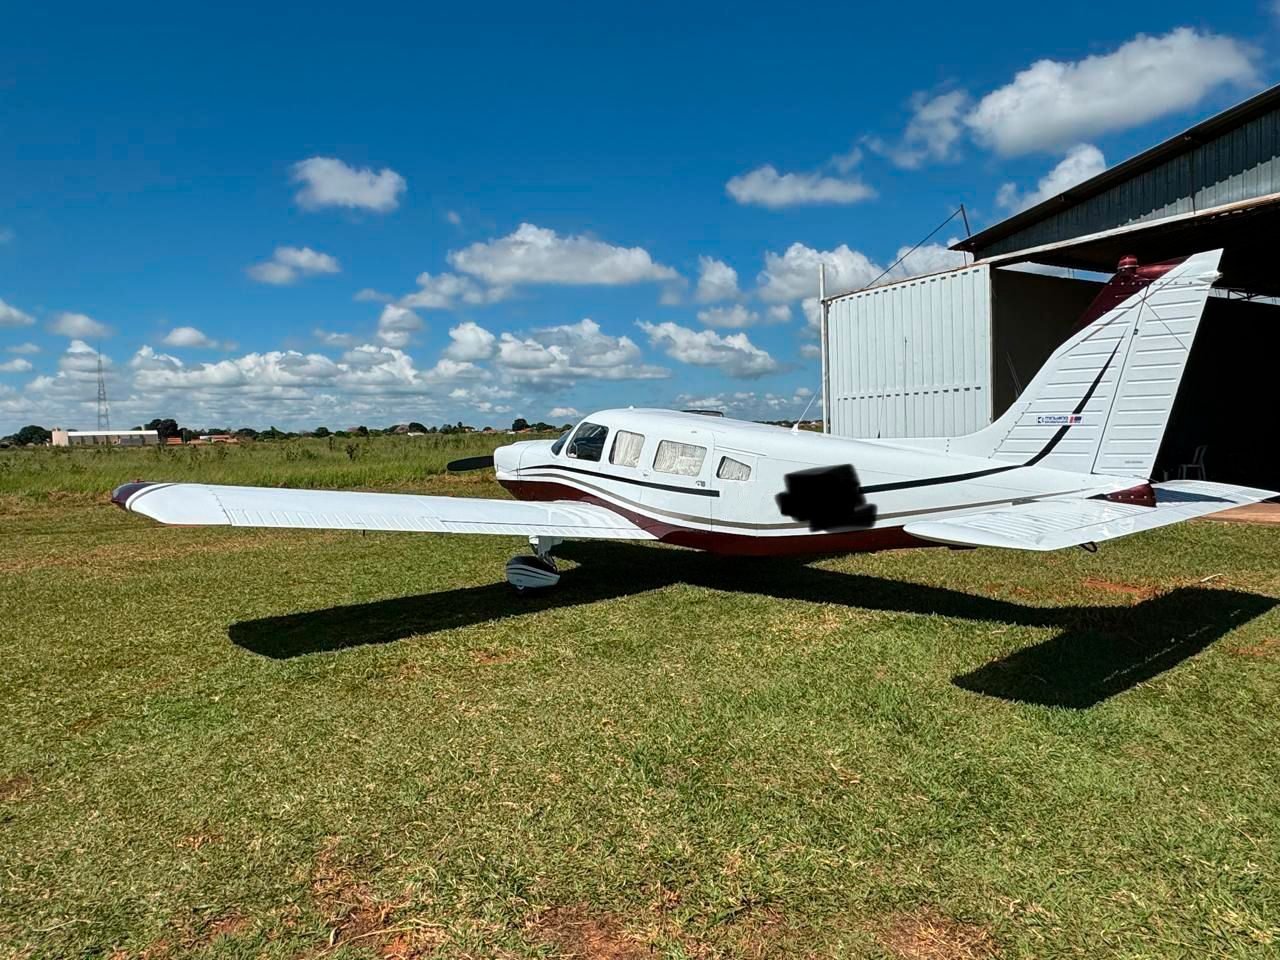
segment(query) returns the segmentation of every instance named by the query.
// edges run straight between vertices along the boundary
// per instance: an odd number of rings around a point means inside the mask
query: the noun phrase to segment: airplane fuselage
[[[658,410],[620,409],[594,413],[561,441],[525,441],[500,448],[495,454],[496,479],[517,499],[535,501],[584,501],[611,509],[665,542],[719,553],[767,555],[870,551],[911,546],[938,546],[905,533],[903,524],[1037,499],[1099,495],[1133,486],[1143,480],[1090,476],[1007,461],[949,454],[931,441],[886,441],[854,440],[736,420]],[[857,491],[832,480],[814,500],[848,503],[861,495],[870,509],[861,518],[812,517],[803,504],[778,496],[789,488],[789,476],[847,467],[856,471]],[[589,429],[589,442],[577,442],[586,425]]]

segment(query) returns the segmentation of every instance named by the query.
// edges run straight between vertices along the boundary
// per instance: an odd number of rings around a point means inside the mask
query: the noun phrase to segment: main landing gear
[[[549,589],[557,584],[560,578],[556,565],[550,554],[551,550],[564,541],[560,537],[530,536],[529,543],[535,554],[513,557],[506,565],[506,578],[519,594]]]

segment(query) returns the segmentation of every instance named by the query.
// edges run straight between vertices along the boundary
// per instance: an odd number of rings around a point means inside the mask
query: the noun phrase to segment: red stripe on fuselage
[[[703,530],[682,526],[623,508],[601,497],[564,483],[538,480],[498,480],[517,500],[534,501],[570,500],[589,503],[609,509],[645,530],[662,542],[724,555],[759,556],[788,556],[839,553],[869,552],[910,547],[936,547],[942,545],[910,536],[901,526],[831,533],[815,532],[771,536],[734,533],[721,530]]]

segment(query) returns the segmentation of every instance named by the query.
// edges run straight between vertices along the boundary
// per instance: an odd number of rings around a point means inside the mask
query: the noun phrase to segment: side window
[[[564,447],[572,431],[564,431],[553,444],[551,448],[551,453],[554,455],[558,455]]]
[[[742,481],[751,480],[751,470],[750,466],[725,455],[721,460],[716,474],[719,479]]]
[[[584,421],[578,428],[569,444],[567,454],[571,458],[594,462],[598,462],[601,458],[608,433],[608,427]]]
[[[643,435],[623,430],[619,430],[616,434],[609,458],[611,463],[618,465],[630,467],[638,466],[645,438]]]
[[[705,447],[664,440],[658,444],[653,466],[654,471],[684,476],[696,476],[700,474],[707,450]]]

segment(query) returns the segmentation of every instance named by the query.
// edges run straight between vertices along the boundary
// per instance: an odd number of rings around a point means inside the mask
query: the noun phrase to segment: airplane
[[[516,442],[448,465],[454,471],[491,467],[513,500],[155,482],[124,483],[113,492],[114,504],[165,524],[514,535],[527,536],[532,552],[507,563],[506,579],[520,592],[548,589],[560,580],[551,551],[568,539],[655,541],[723,555],[817,555],[915,547],[998,548],[1045,551],[1077,546],[1096,551],[1097,543],[1277,496],[1271,491],[1204,481],[1151,481],[1154,464],[1222,252],[1215,250],[1144,267],[1128,256],[1082,317],[1075,331],[1056,349],[1011,407],[989,426],[969,435],[947,438],[853,439],[732,419],[654,409],[613,409],[591,414],[558,439]]]

